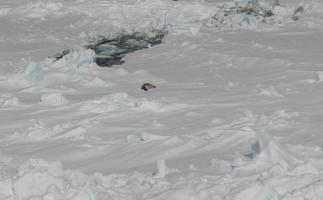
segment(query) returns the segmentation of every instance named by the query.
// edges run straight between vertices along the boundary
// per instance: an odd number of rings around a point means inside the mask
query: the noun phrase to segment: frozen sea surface
[[[239,9],[248,1],[185,1],[149,0],[112,1],[96,0],[92,1],[76,0],[43,1],[37,0],[2,0],[0,7],[0,199],[51,199],[98,200],[107,199],[124,200],[161,199],[186,200],[323,200],[323,123],[323,92],[323,39],[323,2],[316,0],[303,2],[287,0],[274,7],[267,0],[256,7],[259,11]],[[168,33],[161,44],[133,52],[123,57],[124,64],[103,69],[95,63],[95,51],[83,47],[104,38],[113,38],[118,35],[140,33],[147,35],[166,28]],[[71,51],[56,62],[47,57],[67,49]],[[146,92],[140,89],[141,85],[147,82],[158,86]],[[270,9],[274,16],[262,15]],[[305,10],[296,14],[294,10],[301,7]]]

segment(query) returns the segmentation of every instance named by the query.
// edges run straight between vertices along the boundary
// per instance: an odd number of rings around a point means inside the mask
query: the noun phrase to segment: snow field
[[[1,123],[0,156],[0,199],[43,200],[57,199],[94,200],[108,199],[137,200],[141,199],[212,200],[319,200],[323,198],[321,134],[322,70],[321,45],[322,3],[318,1],[302,2],[283,2],[282,6],[273,8],[274,17],[270,18],[239,13],[223,14],[243,4],[247,1],[234,2],[141,0],[121,1],[59,1],[19,0],[14,2],[5,0],[0,6],[0,45],[0,119]],[[147,34],[164,28],[169,31],[164,43],[126,56],[124,65],[110,68],[99,68],[94,61],[94,52],[82,46],[122,33],[129,34],[136,32]],[[145,82],[156,84],[157,88],[148,92],[140,91],[140,85]],[[67,49],[72,51],[55,62],[49,57]],[[302,5],[305,12],[297,14],[298,20],[294,21],[294,10]],[[268,4],[260,4],[267,9]]]
[[[301,198],[320,199],[322,194],[322,175],[321,170],[323,166],[321,161],[307,157],[305,160],[295,152],[291,152],[292,146],[283,146],[266,134],[260,134],[257,143],[259,147],[256,157],[252,159],[236,160],[230,164],[225,161],[213,161],[211,173],[201,175],[197,170],[178,176],[179,170],[173,172],[167,168],[167,161],[158,161],[157,166],[165,175],[158,174],[147,174],[139,173],[103,175],[98,173],[91,175],[87,175],[75,170],[63,169],[60,163],[53,163],[35,159],[27,161],[20,166],[13,174],[2,175],[0,183],[0,193],[3,199],[99,199],[105,198],[112,199],[131,199],[135,198],[148,199],[231,199],[239,200],[244,198],[253,199],[297,199]],[[218,172],[230,170],[230,173],[218,174]],[[307,149],[308,153],[318,151],[314,149]],[[251,175],[253,179],[244,180]],[[166,176],[174,173],[174,177]],[[3,163],[3,167],[7,164]]]

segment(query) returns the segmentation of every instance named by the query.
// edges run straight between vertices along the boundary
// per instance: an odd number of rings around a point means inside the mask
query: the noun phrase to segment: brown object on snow
[[[144,83],[141,87],[142,90],[148,91],[149,89],[156,88],[156,86],[150,83]]]

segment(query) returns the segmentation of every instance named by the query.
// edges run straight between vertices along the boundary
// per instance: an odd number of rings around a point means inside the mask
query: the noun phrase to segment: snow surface
[[[271,1],[262,1],[258,8],[264,10],[271,9],[274,15],[270,17],[254,14],[239,13],[236,8],[245,6],[249,1],[147,0],[54,0],[1,0],[0,9],[0,199],[15,200],[104,200],[108,199],[121,200],[163,199],[180,200],[323,200],[323,159],[322,142],[323,62],[322,51],[323,3],[319,0],[281,0],[279,6],[272,7]],[[128,54],[123,65],[100,69],[94,62],[95,52],[83,47],[103,38],[112,38],[120,34],[140,33],[149,35],[160,29],[167,29],[168,33],[162,44]],[[55,62],[50,57],[67,49],[71,52]],[[139,89],[146,81],[158,87],[147,92]]]

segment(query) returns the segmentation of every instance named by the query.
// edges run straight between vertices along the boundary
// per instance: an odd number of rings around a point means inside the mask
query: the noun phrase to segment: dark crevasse
[[[168,31],[158,31],[149,36],[145,34],[138,33],[130,34],[121,34],[116,37],[112,39],[106,39],[104,38],[97,42],[93,44],[85,46],[85,48],[94,50],[95,54],[95,61],[98,66],[103,67],[110,67],[114,65],[120,65],[124,63],[123,57],[127,54],[142,49],[149,48],[155,45],[161,44],[164,38]],[[54,59],[54,62],[60,59],[71,52],[68,49],[62,52],[51,57]]]

